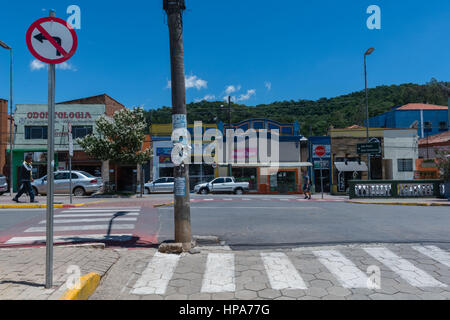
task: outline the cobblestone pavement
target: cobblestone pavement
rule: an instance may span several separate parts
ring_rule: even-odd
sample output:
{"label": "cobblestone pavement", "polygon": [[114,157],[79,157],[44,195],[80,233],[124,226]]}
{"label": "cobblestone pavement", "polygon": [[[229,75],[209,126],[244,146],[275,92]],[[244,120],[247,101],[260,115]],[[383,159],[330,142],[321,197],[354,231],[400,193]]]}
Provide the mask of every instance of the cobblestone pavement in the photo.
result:
{"label": "cobblestone pavement", "polygon": [[396,245],[392,244],[374,245],[370,244],[323,247],[307,247],[286,249],[233,251],[228,246],[208,247],[200,247],[200,253],[196,254],[169,255],[158,253],[156,249],[131,250],[123,249],[116,250],[121,256],[119,260],[108,273],[91,299],[96,300],[108,299],[131,300],[262,300],[344,299],[353,300],[381,299],[408,300],[450,299],[450,255],[448,247],[427,245]]}
{"label": "cobblestone pavement", "polygon": [[119,258],[119,254],[112,250],[105,250],[89,248],[57,248],[54,249],[53,276],[53,288],[49,289],[45,289],[46,252],[46,248],[10,249],[0,249],[0,300],[55,300],[60,298],[67,289],[66,282],[70,276],[76,269],[68,267],[73,266],[78,267],[82,275],[92,272],[96,272],[103,276]]}

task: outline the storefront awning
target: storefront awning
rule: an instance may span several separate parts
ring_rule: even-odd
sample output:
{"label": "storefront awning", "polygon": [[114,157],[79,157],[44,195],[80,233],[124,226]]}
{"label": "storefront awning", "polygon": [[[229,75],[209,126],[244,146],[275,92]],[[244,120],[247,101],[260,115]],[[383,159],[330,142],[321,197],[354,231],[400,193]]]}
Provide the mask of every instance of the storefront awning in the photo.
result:
{"label": "storefront awning", "polygon": [[[233,167],[285,167],[283,168],[290,167],[294,168],[301,167],[311,167],[313,163],[307,162],[278,162],[276,163],[231,163]],[[225,163],[221,163],[218,165],[222,166],[226,166],[229,164]]]}
{"label": "storefront awning", "polygon": [[347,162],[347,164],[344,162],[336,162],[334,163],[338,171],[343,172],[355,172],[368,171],[368,168],[365,162],[360,162],[362,163],[356,162],[350,162],[351,161]]}

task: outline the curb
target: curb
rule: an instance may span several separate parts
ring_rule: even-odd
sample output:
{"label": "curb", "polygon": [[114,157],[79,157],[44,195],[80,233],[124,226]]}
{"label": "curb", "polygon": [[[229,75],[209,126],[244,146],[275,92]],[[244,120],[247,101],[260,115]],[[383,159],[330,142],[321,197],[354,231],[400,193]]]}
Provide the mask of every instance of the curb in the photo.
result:
{"label": "curb", "polygon": [[[39,204],[35,205],[31,204],[7,204],[5,205],[0,205],[0,209],[43,209],[47,208],[47,204]],[[102,202],[106,202],[106,200],[101,200],[103,201],[98,201],[85,203],[73,204],[56,204],[52,207],[57,208],[74,208],[88,205],[93,204],[101,203]]]}
{"label": "curb", "polygon": [[450,206],[450,203],[438,203],[418,202],[379,202],[361,201],[346,201],[346,203],[362,204],[366,204],[385,205],[394,205],[413,206]]}
{"label": "curb", "polygon": [[85,275],[80,278],[80,287],[75,289],[69,289],[61,296],[59,300],[87,300],[94,293],[100,282],[101,276],[97,273],[90,273]]}
{"label": "curb", "polygon": [[155,208],[160,207],[173,205],[174,203],[174,201],[173,201],[169,203],[157,204],[153,206]]}

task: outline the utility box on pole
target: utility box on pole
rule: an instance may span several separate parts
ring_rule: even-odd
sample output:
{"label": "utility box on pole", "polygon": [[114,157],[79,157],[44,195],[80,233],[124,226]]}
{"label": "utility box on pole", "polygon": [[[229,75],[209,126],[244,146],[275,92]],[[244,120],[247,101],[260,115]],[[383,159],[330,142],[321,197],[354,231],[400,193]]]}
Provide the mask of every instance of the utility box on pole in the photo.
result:
{"label": "utility box on pole", "polygon": [[174,144],[174,150],[172,153],[172,160],[175,164],[174,171],[175,184],[174,189],[174,210],[175,232],[175,242],[182,243],[185,250],[189,250],[191,246],[190,200],[189,173],[190,143],[187,139],[187,118],[185,90],[185,73],[183,43],[183,12],[186,8],[184,0],[163,0],[163,7],[167,14],[168,18],[167,20],[169,29],[170,45],[171,67],[172,113],[173,134],[172,141]]}

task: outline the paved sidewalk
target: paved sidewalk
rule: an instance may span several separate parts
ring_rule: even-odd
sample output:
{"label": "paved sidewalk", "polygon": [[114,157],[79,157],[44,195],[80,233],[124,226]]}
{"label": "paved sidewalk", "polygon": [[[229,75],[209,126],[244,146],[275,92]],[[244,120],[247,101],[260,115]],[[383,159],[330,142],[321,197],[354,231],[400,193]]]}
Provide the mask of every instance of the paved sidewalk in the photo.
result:
{"label": "paved sidewalk", "polygon": [[428,198],[412,198],[398,199],[400,198],[392,199],[363,199],[359,198],[357,199],[351,199],[347,201],[348,203],[363,204],[389,205],[399,205],[422,206],[450,206],[450,201],[446,199]]}
{"label": "paved sidewalk", "polygon": [[10,249],[0,249],[0,300],[56,300],[60,298],[67,289],[66,282],[71,274],[69,267],[74,266],[79,267],[82,275],[93,272],[97,273],[103,276],[119,258],[119,254],[116,251],[90,248],[68,247],[55,247],[54,251],[53,278],[54,287],[50,289],[45,289],[46,252],[46,248]]}

